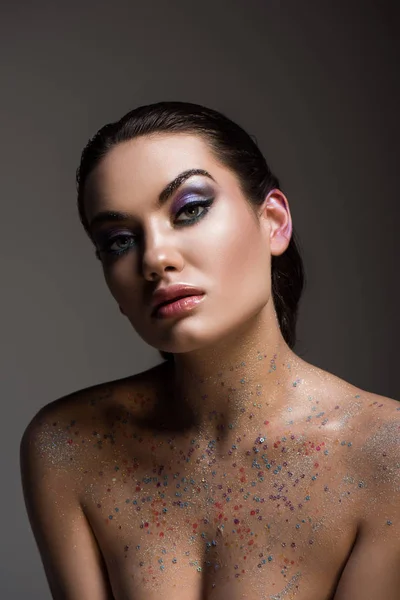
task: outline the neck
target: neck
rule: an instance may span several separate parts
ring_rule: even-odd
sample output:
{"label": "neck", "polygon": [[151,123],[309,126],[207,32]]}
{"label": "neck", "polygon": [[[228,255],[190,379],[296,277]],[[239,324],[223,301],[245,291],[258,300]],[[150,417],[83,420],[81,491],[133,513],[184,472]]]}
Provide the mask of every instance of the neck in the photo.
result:
{"label": "neck", "polygon": [[218,341],[217,345],[186,353],[175,354],[169,381],[175,408],[174,413],[187,423],[188,427],[194,427],[200,434],[222,438],[233,436],[239,431],[251,428],[256,430],[267,421],[272,422],[282,410],[282,405],[297,384],[302,361],[287,345],[281,334],[274,312],[269,318],[263,317],[261,324],[259,316],[247,323],[241,329]]}

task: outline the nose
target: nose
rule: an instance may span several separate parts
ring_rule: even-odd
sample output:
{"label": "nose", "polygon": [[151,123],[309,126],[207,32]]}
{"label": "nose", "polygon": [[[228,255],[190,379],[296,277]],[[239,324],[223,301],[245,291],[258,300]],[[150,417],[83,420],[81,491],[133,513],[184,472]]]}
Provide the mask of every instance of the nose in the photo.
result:
{"label": "nose", "polygon": [[153,233],[148,235],[143,253],[142,263],[143,275],[146,280],[153,281],[158,278],[162,278],[165,271],[182,271],[184,264],[182,254],[173,242],[173,236],[157,234]]}

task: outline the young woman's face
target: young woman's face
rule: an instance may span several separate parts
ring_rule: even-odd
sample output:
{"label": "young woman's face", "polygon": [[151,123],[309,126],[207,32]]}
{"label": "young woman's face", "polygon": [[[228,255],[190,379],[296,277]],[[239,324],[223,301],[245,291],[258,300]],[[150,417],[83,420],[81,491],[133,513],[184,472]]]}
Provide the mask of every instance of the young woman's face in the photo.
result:
{"label": "young woman's face", "polygon": [[[106,281],[113,296],[136,331],[145,342],[160,350],[172,352],[185,352],[206,346],[228,334],[261,311],[272,310],[270,261],[271,253],[280,254],[286,249],[291,235],[291,221],[286,199],[281,192],[274,193],[262,207],[252,208],[244,198],[235,175],[216,160],[204,140],[194,135],[178,134],[159,134],[138,138],[114,147],[102,160],[89,177],[85,189],[85,207],[92,234],[101,259]],[[201,288],[205,294],[201,302],[191,311],[168,318],[155,318],[152,314],[152,294],[155,290],[174,284],[187,284]],[[170,196],[158,205],[159,194],[181,174],[195,169],[204,172],[187,178],[174,188]],[[126,213],[124,218],[92,222],[95,217],[106,211]]]}

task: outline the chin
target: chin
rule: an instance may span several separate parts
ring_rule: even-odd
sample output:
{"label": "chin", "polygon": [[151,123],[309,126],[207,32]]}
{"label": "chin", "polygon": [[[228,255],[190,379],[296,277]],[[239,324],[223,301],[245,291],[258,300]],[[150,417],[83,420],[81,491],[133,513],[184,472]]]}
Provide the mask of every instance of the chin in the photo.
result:
{"label": "chin", "polygon": [[215,324],[209,332],[204,325],[199,323],[194,327],[186,327],[187,323],[182,323],[183,327],[179,327],[175,326],[174,329],[166,330],[163,335],[155,336],[142,335],[136,330],[145,342],[159,351],[177,354],[187,353],[204,350],[218,343],[222,336],[221,332],[216,331]]}
{"label": "chin", "polygon": [[205,340],[176,340],[170,343],[160,344],[151,344],[159,351],[166,352],[176,354],[182,354],[189,353],[197,351],[205,350],[214,343],[208,339],[207,343]]}

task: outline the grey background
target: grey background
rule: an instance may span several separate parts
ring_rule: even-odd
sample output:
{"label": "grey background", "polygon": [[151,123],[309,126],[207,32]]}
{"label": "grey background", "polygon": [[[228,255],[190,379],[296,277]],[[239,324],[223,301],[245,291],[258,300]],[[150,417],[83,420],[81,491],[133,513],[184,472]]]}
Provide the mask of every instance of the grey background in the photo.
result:
{"label": "grey background", "polygon": [[0,598],[48,600],[50,594],[23,503],[19,472],[19,441],[28,422],[42,405],[80,388],[141,371],[162,361],[157,351],[142,342],[121,315],[104,282],[100,266],[78,220],[74,177],[84,143],[105,123],[117,119],[136,106],[162,100],[184,100],[202,103],[225,113],[255,136],[288,198],[303,254],[308,280],[300,311],[297,352],[309,361],[369,391],[400,399],[398,337],[399,333],[398,146],[398,22],[393,2],[339,0],[153,1],[118,0],[110,1],[5,3],[1,7],[1,95],[1,354],[2,434],[0,438],[2,469],[0,567]]}

